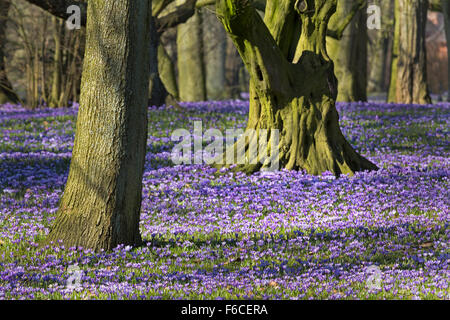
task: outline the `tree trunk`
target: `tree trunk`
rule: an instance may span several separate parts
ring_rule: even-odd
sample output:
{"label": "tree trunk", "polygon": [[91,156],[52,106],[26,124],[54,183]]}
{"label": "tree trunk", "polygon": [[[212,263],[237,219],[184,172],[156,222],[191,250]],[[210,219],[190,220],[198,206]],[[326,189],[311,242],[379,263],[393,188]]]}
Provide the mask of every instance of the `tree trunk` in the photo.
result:
{"label": "tree trunk", "polygon": [[[376,166],[356,153],[341,133],[335,102],[337,94],[337,82],[333,69],[333,63],[328,56],[326,48],[326,37],[327,25],[331,16],[336,11],[336,0],[267,1],[264,22],[255,10],[243,0],[217,0],[216,9],[225,29],[231,36],[251,76],[250,89],[250,109],[247,129],[253,129],[260,133],[260,129],[279,130],[278,158],[273,159],[249,152],[249,143],[244,141],[247,156],[245,164],[237,166],[238,170],[242,170],[248,173],[268,168],[271,161],[278,160],[280,167],[288,169],[304,169],[311,174],[319,174],[328,170],[336,175],[345,174],[352,174],[356,171],[377,168]],[[268,153],[274,141],[259,136],[259,143]],[[239,148],[239,140],[234,149]]]}
{"label": "tree trunk", "polygon": [[373,93],[379,93],[387,91],[388,84],[386,80],[386,77],[390,68],[389,61],[389,57],[391,53],[393,33],[388,32],[393,29],[393,18],[394,6],[392,1],[380,1],[381,11],[383,14],[381,18],[381,30],[377,30],[369,31],[371,44],[368,56],[370,62],[370,66],[368,86],[368,92]]}
{"label": "tree trunk", "polygon": [[[327,36],[327,48],[330,57],[334,63],[336,76],[338,80],[338,95],[337,100],[346,102],[357,101],[367,101],[367,46],[368,42],[367,23],[367,5],[357,12],[352,21],[345,30],[340,41]],[[350,12],[354,5],[354,1],[344,0],[338,0],[337,10],[330,20],[330,26],[338,25]]]}
{"label": "tree trunk", "polygon": [[17,94],[13,90],[10,82],[7,76],[5,62],[4,46],[6,41],[6,33],[5,35],[7,25],[8,15],[10,4],[10,0],[2,0],[0,3],[0,105],[9,102],[14,103],[18,103],[19,101]]}
{"label": "tree trunk", "polygon": [[447,101],[449,101],[450,103],[450,4],[448,0],[441,0],[442,9],[443,17],[444,15],[445,31],[447,43],[448,67],[448,80],[447,97]]}
{"label": "tree trunk", "polygon": [[150,70],[149,93],[149,100],[148,104],[151,106],[160,106],[164,104],[169,94],[160,77],[160,74],[158,68],[158,61],[159,59],[158,48],[160,40],[156,29],[154,17],[151,17],[151,31],[150,38],[151,36],[150,45]]}
{"label": "tree trunk", "polygon": [[161,80],[169,94],[176,100],[179,100],[179,92],[177,84],[174,64],[172,60],[163,45],[160,43],[158,47],[158,69]]}
{"label": "tree trunk", "polygon": [[147,114],[150,44],[149,34],[151,11],[151,0],[125,0],[119,1],[91,0],[88,7],[86,50],[82,78],[80,107],[76,127],[76,134],[69,176],[56,218],[49,235],[47,241],[61,240],[66,247],[79,246],[96,250],[110,250],[119,244],[130,245],[138,245],[141,241],[139,226],[147,132]]}
{"label": "tree trunk", "polygon": [[203,21],[203,32],[204,54],[204,60],[206,76],[206,82],[207,100],[219,100],[225,98],[225,70],[226,48],[226,33],[216,16],[214,11],[214,7],[212,7],[202,11]]}
{"label": "tree trunk", "polygon": [[427,18],[428,4],[428,0],[396,0],[395,11],[395,27],[393,61],[391,71],[392,73],[388,100],[391,102],[412,104],[410,103],[426,104],[431,103],[427,82],[425,33]]}
{"label": "tree trunk", "polygon": [[62,62],[62,47],[61,43],[62,31],[64,27],[62,21],[58,18],[52,16],[53,30],[53,36],[55,45],[55,49],[53,65],[53,71],[52,84],[49,102],[49,108],[55,108],[59,107],[60,98],[62,89]]}
{"label": "tree trunk", "polygon": [[206,100],[206,90],[205,75],[203,61],[203,56],[201,24],[201,14],[197,11],[186,23],[182,24],[177,27],[177,39],[179,92],[181,101],[202,101]]}

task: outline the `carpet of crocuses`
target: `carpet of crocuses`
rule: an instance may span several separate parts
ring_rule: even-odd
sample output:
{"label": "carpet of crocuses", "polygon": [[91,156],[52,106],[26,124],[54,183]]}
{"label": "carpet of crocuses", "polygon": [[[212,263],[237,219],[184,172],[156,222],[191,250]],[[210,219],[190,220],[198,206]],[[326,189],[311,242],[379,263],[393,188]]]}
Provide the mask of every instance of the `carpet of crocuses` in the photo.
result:
{"label": "carpet of crocuses", "polygon": [[[37,244],[45,237],[53,221],[68,173],[73,142],[77,108],[26,110],[18,106],[0,105],[0,299],[450,299],[449,202],[450,147],[449,136],[450,103],[425,106],[372,103],[337,104],[343,133],[355,148],[379,166],[380,170],[337,178],[327,173],[314,177],[303,172],[284,171],[246,175],[224,170],[221,175],[214,174],[216,169],[201,165],[174,165],[169,157],[172,149],[171,133],[178,128],[192,129],[194,120],[203,120],[203,129],[214,128],[221,130],[245,127],[248,103],[243,101],[183,103],[185,110],[149,108],[149,131],[140,228],[145,244],[136,248],[120,246],[111,252],[96,253],[82,248],[66,248],[59,244],[42,248]],[[81,278],[77,287],[68,286],[73,266],[78,268]]]}

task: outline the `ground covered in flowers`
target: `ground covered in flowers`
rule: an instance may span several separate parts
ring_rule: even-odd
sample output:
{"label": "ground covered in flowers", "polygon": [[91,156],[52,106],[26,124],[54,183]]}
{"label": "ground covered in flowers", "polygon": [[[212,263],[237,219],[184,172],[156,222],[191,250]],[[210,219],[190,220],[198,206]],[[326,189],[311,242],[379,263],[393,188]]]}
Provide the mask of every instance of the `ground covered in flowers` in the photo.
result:
{"label": "ground covered in flowers", "polygon": [[[229,101],[212,103],[186,104],[184,113],[173,109],[149,109],[149,132],[143,195],[141,230],[146,245],[138,248],[120,247],[111,252],[94,253],[88,250],[59,246],[40,248],[37,243],[46,236],[53,221],[68,173],[77,109],[27,111],[16,106],[0,105],[0,299],[247,299],[384,299],[450,299],[449,290],[449,201],[450,146],[449,139],[450,105],[414,106],[361,103],[338,105],[342,130],[354,147],[380,167],[379,171],[335,178],[327,174],[317,177],[300,172],[283,171],[271,174],[244,175],[227,172],[220,176],[214,175],[215,169],[199,165],[174,166],[170,159],[172,147],[171,134],[177,128],[193,129],[193,120],[203,120],[203,129],[214,128],[221,130],[245,127],[248,102]],[[77,266],[82,274],[79,288],[71,289],[67,285],[72,266]]]}

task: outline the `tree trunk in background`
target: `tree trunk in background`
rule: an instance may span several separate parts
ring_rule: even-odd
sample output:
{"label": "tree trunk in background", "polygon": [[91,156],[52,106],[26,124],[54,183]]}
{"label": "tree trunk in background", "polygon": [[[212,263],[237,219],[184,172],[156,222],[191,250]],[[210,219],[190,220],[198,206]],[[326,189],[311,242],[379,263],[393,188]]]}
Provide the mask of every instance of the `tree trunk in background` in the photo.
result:
{"label": "tree trunk in background", "polygon": [[149,34],[151,11],[151,0],[123,0],[119,1],[91,0],[88,7],[86,50],[81,87],[81,98],[76,127],[76,133],[69,176],[56,218],[46,242],[61,240],[66,247],[79,246],[96,250],[110,250],[119,244],[136,245],[141,242],[139,226],[142,191],[142,179],[146,152],[148,85],[150,52],[149,48],[150,40]]}
{"label": "tree trunk in background", "polygon": [[227,35],[223,27],[214,12],[215,8],[213,7],[207,7],[202,11],[203,23],[204,62],[206,74],[206,82],[207,100],[222,100],[225,96],[225,84],[226,86],[225,73],[226,47],[227,42],[226,39]]}
{"label": "tree trunk in background", "polygon": [[[55,108],[59,107],[60,99],[62,88],[62,75],[63,69],[62,62],[62,48],[61,44],[62,40],[62,31],[64,27],[64,22],[57,18],[52,16],[53,30],[54,34],[53,35],[55,45],[55,49],[53,67],[53,71],[52,84],[49,102],[49,108]],[[68,76],[68,72],[66,70],[66,76]]]}
{"label": "tree trunk in background", "polygon": [[450,4],[448,0],[441,0],[442,7],[442,11],[444,18],[445,26],[445,30],[447,45],[448,65],[448,77],[449,81],[448,82],[447,97],[447,101],[449,101],[450,103]]}
{"label": "tree trunk in background", "polygon": [[428,4],[428,0],[396,0],[395,15],[395,27],[393,59],[393,64],[391,70],[392,74],[391,79],[388,101],[398,103],[413,103],[424,104],[431,103],[427,82],[425,33],[427,18]]}
{"label": "tree trunk in background", "polygon": [[390,68],[389,63],[389,56],[391,53],[393,32],[390,32],[393,28],[391,12],[393,13],[394,9],[394,2],[390,1],[380,1],[379,6],[380,4],[382,14],[381,19],[381,30],[377,30],[369,31],[371,42],[368,58],[370,62],[370,68],[368,80],[368,93],[379,93],[387,91],[388,84],[386,80],[386,77]]}
{"label": "tree trunk in background", "polygon": [[173,62],[171,58],[162,44],[160,43],[158,47],[158,69],[161,80],[169,94],[176,100],[179,100],[179,92],[177,83],[176,78],[175,67]]}
{"label": "tree trunk in background", "polygon": [[[346,102],[357,101],[367,101],[367,46],[368,42],[367,23],[367,6],[358,11],[352,21],[345,30],[341,39],[337,40],[327,36],[327,47],[330,57],[334,63],[336,76],[338,80],[338,95],[337,100]],[[344,0],[339,0],[336,13],[330,20],[330,28],[340,23],[349,13],[354,5],[354,1]]]}
{"label": "tree trunk in background", "polygon": [[[337,94],[337,83],[332,62],[327,54],[326,41],[327,24],[336,7],[336,0],[291,0],[285,1],[267,0],[264,22],[254,8],[239,0],[217,0],[216,8],[218,15],[234,42],[251,76],[250,89],[250,108],[247,129],[254,129],[258,133],[260,129],[279,130],[280,135],[277,147],[279,151],[278,161],[281,168],[292,169],[304,169],[311,174],[319,174],[328,170],[335,174],[352,174],[356,171],[377,168],[374,164],[357,154],[341,133],[335,102]],[[242,144],[238,141],[234,151],[245,145],[246,163],[235,168],[248,173],[267,168],[270,162],[276,160],[268,154],[276,140],[257,136],[259,147],[268,151],[266,155],[253,153],[245,136]]]}
{"label": "tree trunk in background", "polygon": [[200,13],[196,12],[186,23],[182,24],[177,27],[178,77],[180,100],[183,101],[202,101],[206,100],[206,91],[205,74],[203,60],[203,52],[201,22],[202,18]]}
{"label": "tree trunk in background", "polygon": [[0,3],[0,105],[8,102],[13,103],[18,103],[19,101],[17,94],[13,90],[10,82],[8,79],[6,71],[5,60],[4,48],[6,40],[6,33],[5,35],[7,25],[8,15],[10,4],[10,0],[1,0]]}
{"label": "tree trunk in background", "polygon": [[160,77],[160,74],[158,68],[159,55],[158,52],[159,41],[159,37],[156,30],[154,17],[151,17],[150,52],[150,60],[149,95],[149,100],[148,104],[151,106],[159,106],[164,105],[169,94]]}

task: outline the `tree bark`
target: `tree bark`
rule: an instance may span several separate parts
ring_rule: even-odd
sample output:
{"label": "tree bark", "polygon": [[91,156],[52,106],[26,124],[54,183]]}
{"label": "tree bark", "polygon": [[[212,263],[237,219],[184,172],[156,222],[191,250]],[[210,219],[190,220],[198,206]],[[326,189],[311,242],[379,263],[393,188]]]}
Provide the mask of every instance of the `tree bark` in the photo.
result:
{"label": "tree bark", "polygon": [[447,97],[447,101],[449,101],[450,103],[450,4],[448,0],[441,0],[442,12],[444,17],[445,29],[446,39],[447,43],[448,61],[448,80]]}
{"label": "tree bark", "polygon": [[381,11],[383,14],[381,18],[381,30],[375,30],[369,32],[370,38],[369,43],[371,43],[368,58],[370,62],[370,66],[368,86],[368,93],[380,93],[385,92],[388,88],[388,79],[385,78],[389,74],[390,64],[390,56],[392,53],[392,40],[394,32],[392,30],[394,26],[393,22],[394,2],[390,1],[380,1]]}
{"label": "tree bark", "polygon": [[[332,61],[329,57],[326,48],[326,35],[329,19],[336,9],[336,0],[321,0],[285,1],[267,0],[266,13],[263,21],[253,7],[244,0],[217,0],[216,9],[225,29],[231,36],[251,76],[250,89],[250,109],[247,129],[253,129],[258,132],[262,129],[278,129],[280,134],[278,147],[279,153],[278,160],[280,167],[288,169],[303,169],[312,174],[319,174],[326,171],[332,172],[336,175],[345,174],[352,174],[356,171],[377,168],[375,165],[358,154],[345,139],[340,130],[335,102],[337,94],[337,82]],[[249,144],[244,141],[247,156],[245,164],[235,167],[248,173],[267,168],[271,160],[269,156],[254,162],[255,155],[249,152]],[[259,137],[259,144],[268,150],[272,144],[272,140]],[[236,151],[239,147],[239,141],[235,146]]]}
{"label": "tree bark", "polygon": [[[343,33],[341,39],[337,40],[327,36],[327,49],[331,58],[334,63],[336,76],[338,80],[338,95],[337,100],[346,102],[357,101],[367,101],[367,46],[368,42],[366,5],[357,12],[348,26]],[[330,24],[331,28],[341,22],[350,12],[353,9],[354,1],[344,0],[338,0],[337,10],[330,20]]]}
{"label": "tree bark", "polygon": [[86,50],[83,70],[80,107],[76,127],[76,134],[68,180],[55,221],[46,242],[61,240],[66,247],[79,246],[96,250],[110,250],[119,244],[130,245],[138,245],[141,241],[139,226],[147,132],[147,103],[148,97],[149,59],[151,0],[125,0],[119,1],[93,0],[89,2],[88,12]]}
{"label": "tree bark", "polygon": [[206,76],[206,82],[207,100],[219,100],[225,98],[225,70],[226,48],[226,33],[223,27],[217,18],[214,11],[216,8],[212,7],[202,11],[203,19],[203,32],[204,54],[204,60]]}
{"label": "tree bark", "polygon": [[158,69],[161,79],[161,80],[165,87],[167,91],[175,100],[179,100],[179,92],[176,77],[175,69],[174,64],[172,60],[163,45],[160,43],[158,47]]}
{"label": "tree bark", "polygon": [[425,33],[427,18],[428,0],[396,0],[395,9],[395,33],[394,38],[393,61],[391,72],[391,80],[388,99],[388,102],[412,104],[410,103],[426,104],[431,103],[427,82]]}
{"label": "tree bark", "polygon": [[180,99],[182,101],[202,101],[206,100],[206,90],[205,73],[203,61],[203,46],[201,26],[201,13],[197,12],[186,23],[182,24],[177,27],[177,41],[178,63],[178,79]]}
{"label": "tree bark", "polygon": [[62,38],[62,32],[64,27],[62,22],[57,17],[52,17],[53,29],[54,34],[53,35],[55,45],[55,49],[53,67],[53,71],[52,84],[49,102],[49,108],[55,108],[59,107],[60,99],[62,88],[62,66],[63,60],[62,53],[62,44],[61,46]]}
{"label": "tree bark", "polygon": [[2,0],[0,3],[0,105],[8,102],[13,103],[18,103],[19,101],[17,94],[15,93],[9,80],[7,76],[5,63],[5,59],[4,48],[6,40],[6,33],[5,35],[7,25],[8,15],[10,4],[10,0]]}

